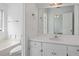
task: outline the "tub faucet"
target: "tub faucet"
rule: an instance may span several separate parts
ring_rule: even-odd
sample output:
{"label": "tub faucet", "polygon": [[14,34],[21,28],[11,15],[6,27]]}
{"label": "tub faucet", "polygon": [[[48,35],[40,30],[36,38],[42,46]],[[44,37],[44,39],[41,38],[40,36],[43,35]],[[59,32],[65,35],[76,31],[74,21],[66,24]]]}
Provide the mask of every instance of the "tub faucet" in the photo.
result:
{"label": "tub faucet", "polygon": [[53,37],[58,38],[58,35],[57,34]]}

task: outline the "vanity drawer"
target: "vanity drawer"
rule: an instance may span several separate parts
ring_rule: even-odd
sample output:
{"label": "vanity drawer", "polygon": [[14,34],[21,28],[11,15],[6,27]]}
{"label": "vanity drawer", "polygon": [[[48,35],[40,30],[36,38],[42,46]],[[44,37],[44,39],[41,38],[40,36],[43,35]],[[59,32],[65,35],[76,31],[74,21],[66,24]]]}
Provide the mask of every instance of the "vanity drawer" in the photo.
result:
{"label": "vanity drawer", "polygon": [[79,53],[79,47],[68,47],[69,52],[70,51]]}
{"label": "vanity drawer", "polygon": [[79,56],[79,47],[68,47],[68,54],[72,56]]}
{"label": "vanity drawer", "polygon": [[41,56],[41,42],[31,41],[30,42],[30,56]]}
{"label": "vanity drawer", "polygon": [[47,43],[43,43],[42,46],[43,44],[42,48],[43,47],[44,56],[66,56],[66,46],[59,45]]}

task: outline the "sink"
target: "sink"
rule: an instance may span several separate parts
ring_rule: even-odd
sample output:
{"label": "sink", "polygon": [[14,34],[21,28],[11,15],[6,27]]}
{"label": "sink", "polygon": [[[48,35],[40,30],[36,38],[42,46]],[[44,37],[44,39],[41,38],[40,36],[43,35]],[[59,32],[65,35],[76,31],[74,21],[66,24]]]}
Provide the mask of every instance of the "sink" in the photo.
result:
{"label": "sink", "polygon": [[50,37],[49,36],[49,40],[53,40],[60,41],[60,39],[61,41],[60,36],[56,36],[58,35]]}
{"label": "sink", "polygon": [[59,38],[50,37],[52,38],[48,38],[51,40],[55,40]]}

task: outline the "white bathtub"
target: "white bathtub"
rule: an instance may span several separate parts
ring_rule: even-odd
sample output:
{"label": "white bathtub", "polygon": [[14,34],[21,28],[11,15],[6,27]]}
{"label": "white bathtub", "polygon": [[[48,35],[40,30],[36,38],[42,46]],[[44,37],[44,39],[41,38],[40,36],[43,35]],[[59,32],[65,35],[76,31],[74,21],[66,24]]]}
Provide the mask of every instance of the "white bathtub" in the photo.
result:
{"label": "white bathtub", "polygon": [[21,56],[21,50],[22,52],[21,45],[19,45],[15,47],[11,50],[9,55],[12,56]]}
{"label": "white bathtub", "polygon": [[20,41],[16,40],[4,39],[2,40],[0,40],[0,56],[9,56],[10,55],[10,51],[17,46],[20,45]]}

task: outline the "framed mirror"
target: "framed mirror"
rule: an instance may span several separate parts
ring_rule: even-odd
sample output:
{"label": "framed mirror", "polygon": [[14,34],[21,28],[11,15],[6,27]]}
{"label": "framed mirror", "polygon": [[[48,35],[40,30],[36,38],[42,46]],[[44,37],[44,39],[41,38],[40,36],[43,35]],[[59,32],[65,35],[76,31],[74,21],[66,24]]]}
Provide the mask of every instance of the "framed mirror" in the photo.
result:
{"label": "framed mirror", "polygon": [[[61,7],[61,8],[40,8],[38,9],[39,10],[39,21],[41,22],[40,24],[42,26],[43,29],[42,29],[43,34],[59,34],[59,35],[74,35],[74,12],[73,12],[73,6],[68,6],[68,7]],[[40,20],[41,20],[41,21]]]}

